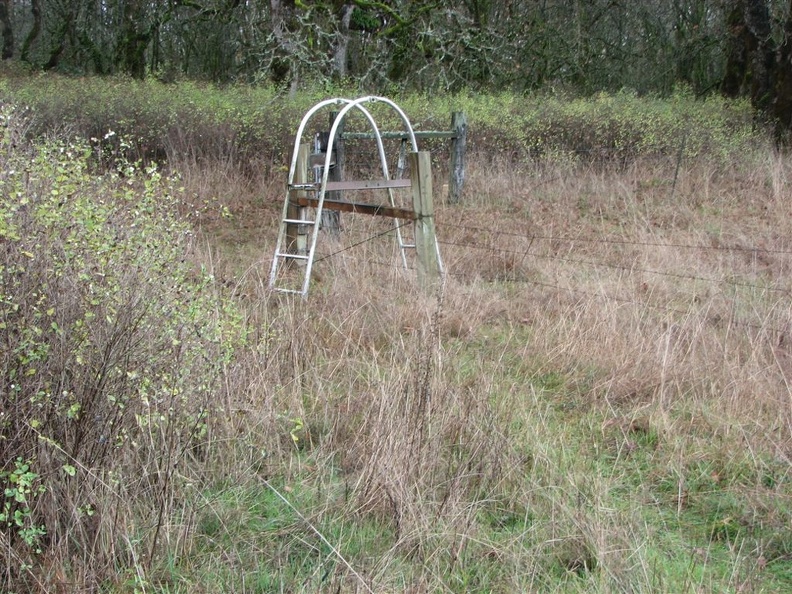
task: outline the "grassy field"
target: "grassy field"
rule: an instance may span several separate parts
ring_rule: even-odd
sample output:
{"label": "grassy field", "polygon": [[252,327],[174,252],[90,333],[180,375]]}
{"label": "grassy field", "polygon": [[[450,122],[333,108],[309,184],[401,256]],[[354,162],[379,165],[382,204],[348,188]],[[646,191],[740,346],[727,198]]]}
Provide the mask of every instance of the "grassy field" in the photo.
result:
{"label": "grassy field", "polygon": [[[206,396],[215,413],[168,473],[168,496],[155,501],[156,521],[135,516],[135,500],[114,504],[125,521],[96,530],[111,563],[98,587],[102,591],[167,593],[388,592],[784,592],[792,590],[792,333],[790,302],[792,158],[767,148],[728,156],[665,154],[595,163],[563,155],[537,160],[481,149],[471,154],[463,204],[444,203],[442,166],[435,171],[437,230],[447,274],[440,290],[428,296],[417,287],[414,268],[402,269],[388,220],[344,214],[341,237],[320,236],[319,259],[307,301],[271,293],[267,285],[286,175],[278,166],[253,179],[228,163],[183,163],[170,191],[181,198],[176,210],[190,223],[189,258],[205,276],[200,289],[231,302],[246,335]],[[46,548],[28,569],[40,591],[74,591],[90,582],[90,555],[59,556]],[[161,476],[164,469],[135,449],[123,463]],[[9,564],[15,562],[7,529],[2,542]],[[130,173],[110,180],[120,188],[132,183]],[[170,440],[149,429],[152,447]]]}
{"label": "grassy field", "polygon": [[[782,592],[792,588],[792,490],[790,480],[790,330],[789,157],[768,152],[728,166],[657,159],[614,168],[472,162],[463,206],[439,205],[436,219],[447,276],[441,292],[428,298],[416,287],[414,270],[402,271],[386,221],[345,214],[342,239],[320,238],[321,257],[308,301],[301,302],[270,294],[265,286],[275,238],[277,183],[255,208],[255,197],[235,203],[232,217],[206,227],[207,247],[217,274],[241,297],[268,337],[240,411],[240,436],[262,456],[245,456],[231,466],[229,483],[208,485],[188,554],[167,573],[171,592],[201,584],[205,591],[514,592]],[[261,447],[262,433],[274,443]]]}

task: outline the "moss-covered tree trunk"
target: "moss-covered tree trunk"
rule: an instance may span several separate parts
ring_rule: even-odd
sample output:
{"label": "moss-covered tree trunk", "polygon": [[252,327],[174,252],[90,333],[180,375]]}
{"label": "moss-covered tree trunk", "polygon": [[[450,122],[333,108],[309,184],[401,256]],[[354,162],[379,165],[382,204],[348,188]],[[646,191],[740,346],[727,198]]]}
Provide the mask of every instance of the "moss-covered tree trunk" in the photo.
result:
{"label": "moss-covered tree trunk", "polygon": [[779,130],[789,141],[789,136],[792,132],[792,0],[790,0],[787,20],[785,24],[783,40],[777,55],[777,72],[775,77],[773,115],[778,123]]}
{"label": "moss-covered tree trunk", "polygon": [[41,31],[41,15],[40,0],[31,0],[31,5],[32,25],[23,43],[20,57],[23,62],[30,62],[30,51],[34,44],[38,38]]}
{"label": "moss-covered tree trunk", "polygon": [[727,17],[729,33],[726,68],[721,86],[722,93],[729,97],[749,97],[754,107],[769,118],[774,126],[779,139],[788,139],[792,126],[792,50],[790,36],[792,32],[792,0],[786,19],[781,43],[777,45],[772,34],[770,12],[766,0],[735,0]]}
{"label": "moss-covered tree trunk", "polygon": [[3,60],[9,59],[13,57],[14,45],[13,29],[12,27],[10,9],[11,7],[10,0],[0,0],[0,27],[2,30],[2,36],[3,40],[2,47],[2,52],[1,56]]}
{"label": "moss-covered tree trunk", "polygon": [[146,72],[146,51],[152,39],[153,29],[146,21],[145,16],[147,6],[144,0],[128,0],[123,4],[122,11],[121,28],[116,53],[116,63],[119,70],[137,79],[144,79]]}

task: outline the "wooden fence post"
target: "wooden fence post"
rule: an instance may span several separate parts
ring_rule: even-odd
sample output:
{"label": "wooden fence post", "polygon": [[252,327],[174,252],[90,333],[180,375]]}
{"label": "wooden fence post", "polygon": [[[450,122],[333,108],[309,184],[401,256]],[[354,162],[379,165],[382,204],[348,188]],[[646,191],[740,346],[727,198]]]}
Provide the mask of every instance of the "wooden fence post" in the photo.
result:
{"label": "wooden fence post", "polygon": [[[334,145],[329,146],[329,138],[326,150],[330,152],[335,152],[335,166],[331,168],[328,174],[328,181],[343,181],[344,155],[344,145],[343,134],[345,121],[341,121],[337,129]],[[324,208],[321,217],[321,227],[335,237],[338,237],[341,227],[340,216],[340,212]],[[329,191],[327,197],[330,200],[341,200],[341,193],[338,191]],[[339,112],[330,112],[329,117],[329,124],[328,131],[331,130],[337,116]]]}
{"label": "wooden fence post", "polygon": [[[299,254],[303,254],[307,253],[307,232],[303,225],[290,223],[286,227],[286,253]],[[299,146],[295,171],[293,181],[295,185],[308,183],[308,167],[310,151],[310,144],[304,143]],[[287,208],[287,218],[293,220],[304,219],[304,207],[301,207],[295,202],[290,201]],[[302,190],[292,192],[294,198],[303,198],[307,197],[307,192]]]}
{"label": "wooden fence post", "polygon": [[450,204],[458,204],[461,200],[462,192],[465,179],[465,157],[467,125],[466,117],[464,112],[452,112],[451,130],[454,134],[451,145],[450,166],[449,193],[448,199]]}
{"label": "wooden fence post", "polygon": [[427,151],[422,151],[409,154],[413,208],[416,217],[415,224],[415,241],[418,263],[418,269],[417,273],[419,285],[426,291],[431,292],[439,279],[441,272],[434,221],[432,193],[431,153]]}

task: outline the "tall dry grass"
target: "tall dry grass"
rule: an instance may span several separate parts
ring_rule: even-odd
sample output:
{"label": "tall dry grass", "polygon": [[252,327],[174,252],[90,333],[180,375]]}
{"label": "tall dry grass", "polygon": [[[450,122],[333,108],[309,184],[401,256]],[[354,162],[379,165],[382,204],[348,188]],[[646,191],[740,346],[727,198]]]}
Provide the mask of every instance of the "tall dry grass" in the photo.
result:
{"label": "tall dry grass", "polygon": [[[207,226],[207,251],[218,278],[225,278],[243,300],[260,339],[237,378],[234,423],[243,447],[227,468],[241,482],[252,474],[305,476],[326,495],[322,514],[381,525],[388,544],[375,558],[352,559],[363,578],[338,570],[337,582],[350,591],[555,591],[666,591],[685,585],[703,591],[759,587],[767,563],[786,563],[791,552],[768,533],[787,535],[792,427],[790,328],[789,156],[770,151],[727,166],[706,162],[645,161],[611,168],[566,165],[471,162],[465,200],[461,206],[438,205],[436,219],[447,275],[441,293],[424,296],[415,284],[414,270],[401,270],[391,236],[380,236],[389,222],[345,214],[342,239],[320,238],[322,256],[307,302],[269,293],[267,277],[276,228],[277,183],[265,186],[263,200],[231,204],[238,217]],[[646,509],[680,518],[702,512],[720,489],[752,510],[734,520],[747,538],[719,566],[706,552],[723,541],[717,510],[703,545],[659,557],[652,543],[666,532]],[[698,583],[678,566],[700,568]],[[472,574],[479,576],[465,587],[459,580]]]}
{"label": "tall dry grass", "polygon": [[[42,495],[30,518],[45,518],[52,547],[42,555],[12,556],[19,538],[2,541],[13,573],[40,590],[247,591],[254,576],[262,576],[258,591],[424,592],[770,590],[783,586],[792,551],[790,336],[789,156],[769,151],[726,165],[704,161],[651,160],[595,167],[569,161],[537,164],[471,159],[465,203],[451,207],[438,197],[436,224],[447,275],[438,291],[426,295],[417,285],[413,259],[402,269],[391,221],[345,214],[340,238],[323,237],[307,301],[270,292],[268,281],[284,179],[240,175],[231,162],[210,167],[185,160],[180,179],[147,186],[161,208],[160,190],[180,198],[166,203],[192,217],[201,234],[184,245],[202,269],[184,264],[179,281],[200,280],[202,309],[184,328],[224,319],[221,296],[231,296],[242,316],[222,332],[241,331],[235,357],[220,361],[221,335],[206,348],[218,371],[197,383],[202,332],[170,343],[180,357],[162,368],[158,333],[173,317],[157,318],[116,358],[112,332],[97,331],[91,354],[99,364],[108,358],[120,391],[133,371],[122,364],[145,354],[166,383],[190,355],[195,368],[172,394],[186,410],[212,410],[198,433],[166,423],[145,425],[145,403],[135,391],[121,413],[131,435],[128,454],[92,435],[97,415],[57,418],[70,431],[77,427],[118,464],[106,469],[89,457],[63,456],[28,439],[31,459],[51,453],[49,481],[66,468],[84,475],[83,482],[65,480],[59,509],[56,487]],[[170,314],[185,304],[164,284],[133,301],[141,307],[167,297]],[[118,276],[119,295],[145,285],[143,265]],[[36,277],[18,270],[19,288],[46,283],[47,267]],[[157,261],[169,244],[165,235],[149,257]],[[111,328],[136,310],[127,302]],[[97,392],[96,411],[109,408],[107,396]],[[40,245],[63,246],[42,230]],[[47,196],[20,177],[20,189]],[[96,186],[85,174],[85,200]],[[177,408],[167,403],[162,418]]]}

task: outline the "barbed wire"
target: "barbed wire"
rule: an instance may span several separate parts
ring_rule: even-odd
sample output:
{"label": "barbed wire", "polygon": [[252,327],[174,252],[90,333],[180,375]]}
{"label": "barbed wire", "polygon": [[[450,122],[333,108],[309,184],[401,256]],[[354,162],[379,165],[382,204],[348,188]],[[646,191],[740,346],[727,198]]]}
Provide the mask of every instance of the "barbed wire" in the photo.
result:
{"label": "barbed wire", "polygon": [[[565,257],[533,253],[527,250],[514,250],[461,242],[445,241],[439,240],[438,243],[455,247],[479,249],[495,253],[503,253],[580,265],[611,268],[632,273],[637,272],[717,284],[724,284],[736,289],[743,288],[789,294],[790,291],[782,288],[735,282],[731,282],[725,279],[716,279],[693,275],[626,266],[604,262],[598,262]],[[500,278],[497,282],[531,285],[560,292],[625,304],[633,305],[665,314],[688,315],[690,311],[650,303],[646,301],[599,292],[595,293],[581,289],[577,289],[534,279]],[[315,260],[323,261],[393,232],[396,229],[411,224],[411,221],[405,221],[400,224],[378,233],[371,235]],[[765,324],[761,325],[732,318],[728,322],[731,327],[740,327],[779,334],[783,334],[786,330]],[[707,246],[695,246],[680,244],[658,244],[651,242],[642,242],[599,240],[599,243],[621,243],[651,246],[662,245],[668,247],[702,247],[706,249],[718,249]],[[468,280],[480,279],[479,275],[447,270],[446,274],[452,277]],[[385,267],[405,268],[402,264],[389,263],[365,258],[368,263]],[[763,250],[772,253],[788,254],[792,253],[782,250]],[[539,238],[520,234],[511,234],[523,238],[533,240]],[[479,228],[464,226],[446,225],[469,230]],[[407,270],[415,270],[414,266],[406,266]],[[558,239],[550,236],[543,239]]]}
{"label": "barbed wire", "polygon": [[314,260],[315,263],[325,260],[364,244],[386,235],[394,231],[412,223],[414,221],[403,221],[403,222],[390,228],[355,242],[336,251],[322,256]]}
{"label": "barbed wire", "polygon": [[[685,316],[690,314],[690,310],[686,310],[654,304],[648,302],[601,292],[597,293],[533,279],[501,278],[491,282],[530,285],[559,292],[577,295],[591,299],[596,299],[637,306],[643,309],[649,309],[662,314],[670,314]],[[729,327],[738,328],[742,327],[761,332],[771,332],[779,335],[783,334],[789,330],[765,324],[761,325],[732,318],[727,321]],[[447,271],[446,274],[454,278],[463,279],[469,281],[482,279],[478,275],[470,273]],[[395,268],[404,269],[403,265],[366,258],[366,262],[386,268]],[[416,267],[407,265],[406,270],[415,271]],[[724,322],[720,318],[718,322]]]}
{"label": "barbed wire", "polygon": [[638,272],[688,280],[692,280],[717,284],[726,284],[737,287],[753,289],[763,291],[778,292],[788,294],[790,290],[782,288],[731,281],[724,279],[714,279],[690,274],[676,273],[602,262],[591,261],[559,256],[546,255],[528,251],[512,250],[505,248],[497,248],[475,244],[438,240],[438,244],[458,247],[471,248],[494,252],[510,254],[547,260],[558,261],[595,267],[603,267],[626,271],[631,273]]}
{"label": "barbed wire", "polygon": [[582,238],[559,236],[527,235],[523,233],[511,232],[499,230],[495,231],[491,229],[443,222],[436,222],[437,228],[445,227],[459,229],[467,231],[502,235],[540,241],[555,241],[572,243],[577,242],[583,243],[625,245],[631,245],[647,247],[663,247],[681,249],[695,249],[707,251],[736,251],[786,255],[792,255],[792,250],[779,250],[763,248],[756,246],[708,246],[701,244],[690,244],[640,241],[635,240]]}

